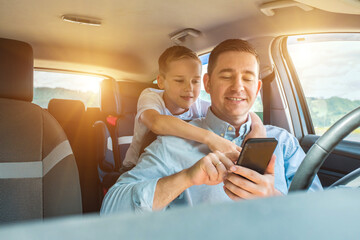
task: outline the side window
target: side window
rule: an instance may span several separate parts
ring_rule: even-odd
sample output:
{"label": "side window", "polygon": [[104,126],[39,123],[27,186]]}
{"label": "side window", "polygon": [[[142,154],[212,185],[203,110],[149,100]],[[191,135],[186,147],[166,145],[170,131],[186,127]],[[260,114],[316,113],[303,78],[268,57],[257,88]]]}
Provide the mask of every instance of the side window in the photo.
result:
{"label": "side window", "polygon": [[[256,99],[254,104],[250,111],[255,112],[263,121],[263,106],[260,94],[259,94]],[[209,60],[210,53],[207,53],[200,56],[199,57],[202,63],[202,79],[207,72],[208,58]],[[202,88],[199,98],[209,102],[211,102],[210,95],[206,93],[205,88],[204,90],[203,81],[202,83]]]}
{"label": "side window", "polygon": [[[209,60],[210,53],[207,53],[200,56],[199,57],[201,61],[202,65],[202,74],[201,78],[203,81],[203,77],[207,72],[208,58]],[[202,80],[201,82],[201,91],[199,97],[201,99],[206,101],[211,102],[210,96],[205,90],[204,85]]]}
{"label": "side window", "polygon": [[86,107],[100,107],[99,99],[100,83],[105,77],[91,76],[82,74],[55,72],[43,71],[35,70],[34,73],[34,92],[33,103],[37,104],[43,108],[47,108],[50,100],[54,98],[79,100],[83,101]]}
{"label": "side window", "polygon": [[[287,46],[288,52],[296,71],[297,75],[302,87],[310,113],[316,135],[322,135],[326,130],[347,113],[360,106],[360,34],[319,34],[313,35],[291,36],[287,38]],[[360,127],[349,135],[346,140],[356,141],[360,142]]]}

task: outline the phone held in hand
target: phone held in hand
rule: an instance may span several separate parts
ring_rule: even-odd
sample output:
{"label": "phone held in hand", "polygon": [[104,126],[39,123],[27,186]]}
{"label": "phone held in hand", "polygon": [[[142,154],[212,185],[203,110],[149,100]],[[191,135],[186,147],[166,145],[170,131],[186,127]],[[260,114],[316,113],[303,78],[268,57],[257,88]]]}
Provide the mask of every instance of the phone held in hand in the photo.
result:
{"label": "phone held in hand", "polygon": [[237,162],[236,164],[256,171],[261,174],[264,174],[267,167],[278,142],[275,138],[251,138],[246,141],[243,145],[243,147]]}

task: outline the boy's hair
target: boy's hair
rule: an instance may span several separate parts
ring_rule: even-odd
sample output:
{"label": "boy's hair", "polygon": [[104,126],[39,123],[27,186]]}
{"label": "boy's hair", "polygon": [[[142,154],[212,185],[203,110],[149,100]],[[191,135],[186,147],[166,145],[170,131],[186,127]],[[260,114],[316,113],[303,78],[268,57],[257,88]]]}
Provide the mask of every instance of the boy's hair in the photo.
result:
{"label": "boy's hair", "polygon": [[164,76],[168,69],[168,65],[170,62],[182,59],[187,58],[193,59],[199,62],[201,66],[201,62],[196,53],[189,49],[189,48],[182,46],[172,46],[164,51],[160,56],[158,61],[159,69],[159,73],[163,75]]}
{"label": "boy's hair", "polygon": [[252,54],[255,56],[259,66],[260,66],[260,62],[259,57],[254,47],[248,42],[244,40],[238,39],[229,39],[222,42],[215,47],[212,51],[209,58],[208,63],[208,68],[207,73],[208,73],[210,77],[215,67],[219,55],[225,52],[232,51],[243,52],[247,52]]}

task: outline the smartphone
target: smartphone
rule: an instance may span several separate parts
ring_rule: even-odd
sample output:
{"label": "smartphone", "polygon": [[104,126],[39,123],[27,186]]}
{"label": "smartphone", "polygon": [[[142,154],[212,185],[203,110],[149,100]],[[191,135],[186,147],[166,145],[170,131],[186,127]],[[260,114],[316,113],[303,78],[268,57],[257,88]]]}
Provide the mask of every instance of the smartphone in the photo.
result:
{"label": "smartphone", "polygon": [[246,141],[243,145],[242,150],[236,164],[256,171],[261,174],[264,174],[269,162],[276,147],[278,142],[275,138],[251,138]]}

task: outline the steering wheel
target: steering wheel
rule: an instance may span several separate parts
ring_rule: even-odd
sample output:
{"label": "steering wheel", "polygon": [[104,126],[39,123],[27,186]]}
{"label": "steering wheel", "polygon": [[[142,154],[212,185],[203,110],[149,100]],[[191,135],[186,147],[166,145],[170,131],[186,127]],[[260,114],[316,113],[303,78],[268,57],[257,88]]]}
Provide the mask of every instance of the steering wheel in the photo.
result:
{"label": "steering wheel", "polygon": [[[338,121],[325,132],[313,145],[308,152],[306,156],[296,172],[289,189],[289,192],[300,190],[307,190],[310,186],[315,176],[323,163],[327,157],[332,151],[339,142],[355,129],[360,126],[360,106],[346,115]],[[350,173],[352,179],[360,176],[360,171],[354,170],[358,173]],[[338,182],[343,182],[341,178]],[[345,178],[349,175],[347,175],[344,178]]]}

